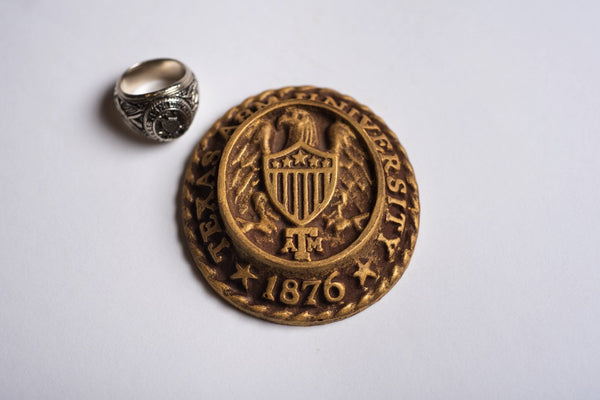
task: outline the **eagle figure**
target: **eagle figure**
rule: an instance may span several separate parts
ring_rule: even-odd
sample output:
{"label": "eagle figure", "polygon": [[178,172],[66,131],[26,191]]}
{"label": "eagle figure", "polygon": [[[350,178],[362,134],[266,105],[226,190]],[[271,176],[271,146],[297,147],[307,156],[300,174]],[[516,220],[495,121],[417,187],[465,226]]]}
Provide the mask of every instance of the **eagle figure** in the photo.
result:
{"label": "eagle figure", "polygon": [[309,112],[298,108],[293,107],[287,109],[283,115],[278,118],[277,125],[278,129],[287,128],[288,130],[288,138],[286,148],[300,141],[305,143],[312,147],[316,147],[318,143],[317,129],[314,121]]}

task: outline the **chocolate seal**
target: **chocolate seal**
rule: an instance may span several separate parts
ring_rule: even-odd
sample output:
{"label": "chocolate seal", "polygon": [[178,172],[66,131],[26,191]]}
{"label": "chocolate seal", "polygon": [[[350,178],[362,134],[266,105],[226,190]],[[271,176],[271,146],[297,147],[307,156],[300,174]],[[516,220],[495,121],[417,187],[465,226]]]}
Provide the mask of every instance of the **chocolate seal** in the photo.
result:
{"label": "chocolate seal", "polygon": [[182,191],[182,218],[185,235],[195,263],[209,283],[222,297],[244,312],[273,322],[295,325],[310,325],[331,322],[353,315],[381,298],[401,277],[411,257],[417,236],[419,212],[418,190],[413,171],[403,148],[384,122],[365,106],[332,90],[310,87],[288,87],[262,93],[229,110],[210,130],[196,147],[186,171]]}

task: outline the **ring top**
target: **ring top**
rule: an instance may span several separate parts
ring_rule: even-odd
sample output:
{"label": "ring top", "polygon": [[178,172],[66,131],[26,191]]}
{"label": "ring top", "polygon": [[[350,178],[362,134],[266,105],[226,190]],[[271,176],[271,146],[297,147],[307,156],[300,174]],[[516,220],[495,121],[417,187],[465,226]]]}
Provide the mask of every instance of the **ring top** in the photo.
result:
{"label": "ring top", "polygon": [[155,59],[135,64],[124,72],[117,86],[117,90],[123,95],[129,97],[136,97],[168,91],[175,90],[191,76],[191,71],[182,63],[173,59]]}

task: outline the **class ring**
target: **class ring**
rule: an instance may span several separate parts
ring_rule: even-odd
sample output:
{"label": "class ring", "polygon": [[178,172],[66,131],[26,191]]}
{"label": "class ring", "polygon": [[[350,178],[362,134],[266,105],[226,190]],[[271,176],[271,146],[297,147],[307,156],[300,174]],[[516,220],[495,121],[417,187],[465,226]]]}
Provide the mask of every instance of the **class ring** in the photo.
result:
{"label": "class ring", "polygon": [[114,98],[116,106],[126,123],[139,134],[150,139],[161,142],[168,142],[183,135],[191,124],[197,109],[199,100],[198,84],[192,71],[180,61],[165,58],[145,61],[135,64],[125,71],[115,85]]}

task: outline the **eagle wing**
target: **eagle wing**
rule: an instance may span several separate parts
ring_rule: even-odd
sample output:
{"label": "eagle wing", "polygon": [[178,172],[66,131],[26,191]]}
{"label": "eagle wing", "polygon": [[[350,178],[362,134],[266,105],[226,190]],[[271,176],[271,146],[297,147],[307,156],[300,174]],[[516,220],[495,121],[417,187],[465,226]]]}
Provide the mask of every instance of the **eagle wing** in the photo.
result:
{"label": "eagle wing", "polygon": [[229,188],[234,191],[234,200],[242,216],[247,219],[252,219],[252,211],[251,196],[261,179],[261,174],[258,173],[261,169],[262,156],[269,153],[269,140],[272,136],[274,130],[272,125],[266,122],[262,122],[256,126],[256,128],[248,131],[249,133],[248,145],[235,156],[231,165],[234,172]]}
{"label": "eagle wing", "polygon": [[333,124],[329,127],[328,134],[333,151],[338,155],[339,174],[339,178],[348,191],[348,198],[358,209],[361,213],[367,210],[371,201],[372,194],[369,189],[373,181],[372,174],[369,167],[370,162],[356,136],[347,124],[339,121]]}

